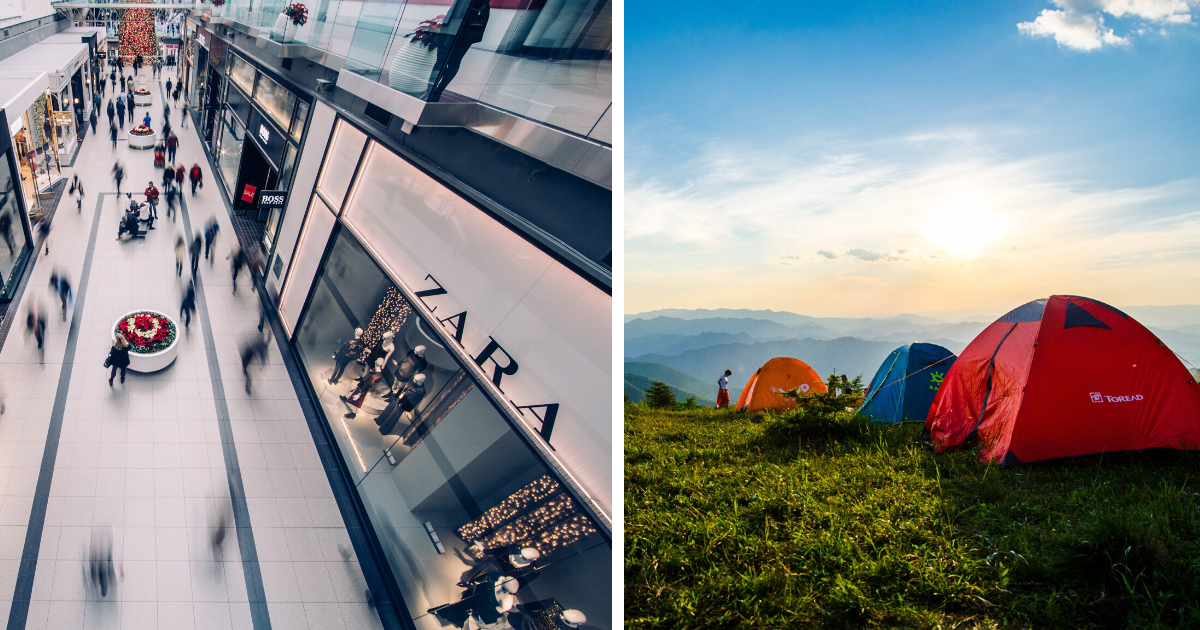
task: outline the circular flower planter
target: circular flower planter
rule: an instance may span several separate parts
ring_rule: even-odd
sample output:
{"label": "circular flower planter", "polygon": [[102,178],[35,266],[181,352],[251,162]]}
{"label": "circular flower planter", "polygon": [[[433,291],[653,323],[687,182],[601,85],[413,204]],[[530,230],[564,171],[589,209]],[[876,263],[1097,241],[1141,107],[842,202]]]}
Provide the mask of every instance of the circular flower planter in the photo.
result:
{"label": "circular flower planter", "polygon": [[112,327],[111,338],[114,343],[118,334],[123,335],[130,344],[130,364],[127,369],[137,372],[147,373],[162,370],[174,361],[178,352],[178,327],[176,322],[169,316],[159,312],[147,310],[130,312],[117,320]]}
{"label": "circular flower planter", "polygon": [[[128,144],[130,148],[141,149],[146,149],[153,148],[157,143],[157,135],[153,130],[143,125],[139,125],[128,132]],[[142,133],[143,130],[150,133]]]}
{"label": "circular flower planter", "polygon": [[135,105],[144,106],[149,106],[153,104],[152,100],[152,96],[149,90],[142,89],[134,90],[134,101]]}

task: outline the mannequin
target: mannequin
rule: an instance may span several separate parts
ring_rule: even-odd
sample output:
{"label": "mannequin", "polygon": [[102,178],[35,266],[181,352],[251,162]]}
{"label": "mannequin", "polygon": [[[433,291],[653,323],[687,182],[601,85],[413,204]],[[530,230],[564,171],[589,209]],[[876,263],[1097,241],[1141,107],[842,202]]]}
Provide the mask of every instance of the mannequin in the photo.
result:
{"label": "mannequin", "polygon": [[346,367],[363,349],[364,345],[361,339],[364,331],[360,328],[355,328],[353,338],[345,341],[332,356],[335,360],[335,370],[328,382],[331,384],[337,384]]}
{"label": "mannequin", "polygon": [[394,350],[394,345],[393,341],[394,331],[385,331],[381,337],[381,343],[371,350],[367,358],[368,364],[373,365],[377,359],[382,359],[386,362]]}
{"label": "mannequin", "polygon": [[375,421],[380,425],[379,430],[381,434],[391,434],[397,423],[403,416],[410,424],[416,408],[422,400],[426,393],[425,385],[426,377],[423,373],[417,373],[399,392],[394,399]]}
{"label": "mannequin", "polygon": [[366,396],[380,379],[382,375],[383,360],[379,359],[375,363],[359,380],[356,386],[349,396],[339,396],[342,401],[353,407],[349,412],[345,414],[345,418],[352,418],[356,417],[356,409],[360,408]]}
{"label": "mannequin", "polygon": [[399,390],[402,384],[412,379],[414,374],[424,371],[428,365],[428,360],[424,357],[426,348],[422,345],[418,345],[407,353],[405,357],[401,360],[395,372],[395,380],[392,389],[383,399],[391,401],[393,399],[395,392]]}

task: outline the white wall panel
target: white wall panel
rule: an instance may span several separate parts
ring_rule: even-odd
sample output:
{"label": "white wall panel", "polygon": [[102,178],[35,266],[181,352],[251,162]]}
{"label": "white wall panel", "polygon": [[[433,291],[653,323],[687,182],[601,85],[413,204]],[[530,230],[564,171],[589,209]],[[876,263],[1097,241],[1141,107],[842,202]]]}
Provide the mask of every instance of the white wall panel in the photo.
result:
{"label": "white wall panel", "polygon": [[305,142],[294,177],[286,209],[277,239],[276,253],[282,260],[283,270],[277,279],[273,271],[274,259],[268,262],[266,277],[268,284],[278,290],[283,286],[309,201],[324,155],[336,117],[336,111],[318,100],[314,105]]}
{"label": "white wall panel", "polygon": [[290,336],[296,330],[296,326],[336,220],[332,213],[326,211],[324,202],[314,194],[299,241],[287,282],[280,299],[279,313]]}

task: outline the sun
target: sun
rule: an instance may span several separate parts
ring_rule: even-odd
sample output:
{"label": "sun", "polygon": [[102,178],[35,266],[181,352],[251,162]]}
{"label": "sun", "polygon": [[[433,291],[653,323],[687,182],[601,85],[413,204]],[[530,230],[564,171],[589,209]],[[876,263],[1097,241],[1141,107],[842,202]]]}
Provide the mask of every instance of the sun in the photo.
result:
{"label": "sun", "polygon": [[936,247],[948,253],[961,256],[979,253],[995,241],[1002,223],[993,203],[986,197],[976,194],[967,194],[954,197],[937,207],[929,214],[926,225],[926,235]]}

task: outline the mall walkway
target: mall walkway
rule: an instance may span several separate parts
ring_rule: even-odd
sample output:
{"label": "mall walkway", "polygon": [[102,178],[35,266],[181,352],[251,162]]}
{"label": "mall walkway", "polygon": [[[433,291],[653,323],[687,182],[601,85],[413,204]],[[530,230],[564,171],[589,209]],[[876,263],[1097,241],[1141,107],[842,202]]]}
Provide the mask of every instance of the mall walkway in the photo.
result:
{"label": "mall walkway", "polygon": [[[97,134],[87,136],[72,169],[84,182],[86,196],[81,213],[65,196],[54,220],[47,255],[43,246],[0,354],[0,385],[6,402],[0,425],[0,613],[8,628],[337,629],[380,628],[379,617],[366,601],[365,580],[277,344],[270,343],[267,364],[256,373],[252,396],[244,392],[238,343],[257,332],[258,300],[244,272],[237,295],[232,294],[229,259],[236,240],[214,176],[192,125],[183,130],[177,109],[171,120],[181,139],[178,163],[200,162],[207,183],[195,198],[185,193],[185,208],[175,223],[164,212],[144,240],[114,241],[122,211],[110,172],[114,159],[124,163],[127,175],[121,190],[142,191],[151,180],[161,189],[161,171],[152,167],[152,151],[132,150],[123,139],[112,150],[104,115]],[[178,357],[170,368],[153,374],[130,373],[125,383],[108,386],[104,363],[116,318],[138,309],[154,309],[178,317],[183,285],[175,273],[175,236],[200,230],[209,216],[216,217],[222,231],[213,264],[201,260],[197,318],[181,336]],[[104,598],[87,586],[84,559],[92,533],[111,526],[119,582]],[[25,328],[25,313],[34,302],[46,308],[49,326],[44,360]],[[54,269],[65,270],[77,293],[64,322],[48,280]],[[217,512],[234,512],[252,527],[230,532],[217,554],[210,543]],[[161,127],[163,90],[142,71],[155,103],[149,109],[156,131]],[[135,109],[139,121],[148,108]]]}

